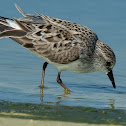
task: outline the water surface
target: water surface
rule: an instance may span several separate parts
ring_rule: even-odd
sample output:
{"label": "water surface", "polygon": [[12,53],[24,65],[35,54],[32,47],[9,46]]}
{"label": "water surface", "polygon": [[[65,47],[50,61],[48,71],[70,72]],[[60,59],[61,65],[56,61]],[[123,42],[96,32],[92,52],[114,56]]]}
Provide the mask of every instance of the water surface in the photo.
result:
{"label": "water surface", "polygon": [[[99,108],[110,108],[121,109],[126,110],[126,69],[125,65],[126,61],[126,53],[125,49],[126,43],[126,1],[110,0],[103,1],[97,0],[93,1],[83,0],[76,1],[68,0],[61,1],[55,0],[51,1],[51,0],[42,1],[40,0],[32,1],[29,5],[29,1],[22,0],[22,1],[17,0],[13,0],[9,1],[5,0],[0,3],[0,15],[7,17],[14,17],[18,18],[21,16],[14,7],[14,3],[17,3],[22,9],[28,13],[34,13],[34,11],[47,15],[58,18],[67,20],[81,24],[87,26],[97,33],[99,39],[105,42],[113,49],[115,53],[117,58],[117,62],[114,70],[114,74],[117,87],[116,89],[113,89],[111,83],[108,78],[105,74],[101,72],[97,72],[86,74],[78,74],[67,71],[63,72],[61,77],[63,81],[72,91],[70,94],[66,95],[62,87],[58,85],[56,81],[57,75],[57,70],[50,65],[48,67],[46,71],[45,82],[44,95],[43,99],[45,104],[55,104],[71,106],[81,106]],[[26,50],[16,43],[9,39],[1,39],[0,42],[0,99],[7,101],[27,103],[41,103],[40,96],[40,90],[38,86],[40,85],[43,60],[35,56]]]}

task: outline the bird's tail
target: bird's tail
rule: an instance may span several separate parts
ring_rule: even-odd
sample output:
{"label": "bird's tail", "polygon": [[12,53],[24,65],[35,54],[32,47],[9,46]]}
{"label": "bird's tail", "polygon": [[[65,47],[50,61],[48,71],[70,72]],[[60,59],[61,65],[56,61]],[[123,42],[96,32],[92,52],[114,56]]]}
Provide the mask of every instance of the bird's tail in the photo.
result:
{"label": "bird's tail", "polygon": [[11,19],[0,16],[0,32],[2,32],[6,30],[12,30],[12,27],[10,27],[7,21],[9,21],[10,20],[11,22]]}
{"label": "bird's tail", "polygon": [[[31,27],[27,25],[30,23],[36,23],[41,22],[42,24],[43,20],[42,18],[35,15],[31,15],[27,14],[22,10],[21,10],[19,6],[15,4],[15,6],[17,9],[24,17],[23,17],[19,19],[13,18],[11,19],[3,17],[0,16],[0,39],[5,37],[13,39],[13,40],[22,45],[25,47],[27,46],[28,49],[29,45],[31,49],[31,42],[32,40],[26,37],[26,36],[29,31],[30,33],[32,28],[29,28]],[[37,18],[37,22],[36,20]],[[27,44],[25,43],[29,43]],[[30,43],[30,46],[29,44]]]}
{"label": "bird's tail", "polygon": [[[20,29],[20,27],[16,24],[18,23],[15,23],[13,19],[11,19],[0,16],[0,32],[2,32],[6,30],[13,30],[15,28],[16,29]],[[16,3],[15,6],[20,13],[25,17],[28,15],[22,10],[20,8]]]}
{"label": "bird's tail", "polygon": [[[14,19],[7,18],[0,16],[0,38],[2,38],[7,37],[12,39],[18,43],[22,45],[24,43],[20,38],[24,36],[25,34],[26,36],[26,31],[24,30],[26,30],[20,23],[17,19],[13,18]],[[20,13],[22,13],[23,16],[26,16],[24,12],[15,4],[16,8],[18,9]]]}
{"label": "bird's tail", "polygon": [[0,39],[5,37],[10,38],[18,43],[22,45],[23,43],[24,45],[24,43],[21,38],[22,37],[27,33],[23,30],[22,29],[18,23],[17,24],[16,19],[11,19],[0,16]]}

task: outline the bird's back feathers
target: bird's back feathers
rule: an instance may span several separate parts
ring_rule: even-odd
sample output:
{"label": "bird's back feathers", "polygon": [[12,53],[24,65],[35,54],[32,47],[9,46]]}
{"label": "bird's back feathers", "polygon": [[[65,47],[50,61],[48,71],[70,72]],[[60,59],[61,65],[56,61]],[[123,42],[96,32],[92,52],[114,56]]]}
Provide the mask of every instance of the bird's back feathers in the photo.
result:
{"label": "bird's back feathers", "polygon": [[0,34],[0,38],[4,37],[8,37],[14,40],[20,44],[24,47],[44,58],[48,59],[51,62],[59,63],[60,64],[64,64],[69,63],[76,60],[80,58],[81,54],[86,57],[90,59],[90,57],[93,53],[94,47],[95,49],[96,41],[98,40],[97,36],[93,31],[86,27],[78,24],[63,20],[42,15],[43,14],[36,13],[39,15],[31,15],[27,14],[20,9],[17,5],[15,5],[16,7],[19,11],[24,17],[17,19],[16,18],[10,19],[1,17],[0,20],[0,31],[2,31]]}

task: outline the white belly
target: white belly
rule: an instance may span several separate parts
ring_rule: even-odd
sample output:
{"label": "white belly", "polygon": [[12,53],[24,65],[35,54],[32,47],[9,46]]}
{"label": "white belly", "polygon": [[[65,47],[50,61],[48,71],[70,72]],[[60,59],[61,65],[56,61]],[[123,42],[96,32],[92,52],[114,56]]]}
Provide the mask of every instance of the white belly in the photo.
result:
{"label": "white belly", "polygon": [[76,73],[86,73],[93,72],[92,66],[91,68],[89,65],[90,64],[84,64],[81,62],[79,61],[81,60],[78,60],[74,61],[68,64],[62,64],[54,63],[50,62],[50,64],[54,66],[54,67],[58,69],[58,71],[64,71],[68,70]]}
{"label": "white belly", "polygon": [[29,50],[31,52],[44,60],[53,66],[57,69],[58,69],[59,72],[68,70],[76,73],[85,73],[94,72],[93,67],[92,65],[88,65],[91,63],[84,63],[86,64],[83,63],[79,60],[77,60],[67,64],[60,64],[52,62],[51,62],[46,58],[41,56],[36,53]]}

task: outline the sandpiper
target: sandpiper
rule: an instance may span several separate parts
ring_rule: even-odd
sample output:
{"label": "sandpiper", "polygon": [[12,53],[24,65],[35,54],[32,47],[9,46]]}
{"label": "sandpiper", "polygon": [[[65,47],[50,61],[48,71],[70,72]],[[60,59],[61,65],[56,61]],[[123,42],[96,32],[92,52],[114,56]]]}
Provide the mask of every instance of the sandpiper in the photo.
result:
{"label": "sandpiper", "polygon": [[44,80],[45,70],[48,64],[48,63],[55,67],[58,71],[57,82],[66,90],[70,91],[70,89],[65,86],[60,77],[61,72],[67,70],[78,73],[86,73],[98,71],[102,71],[106,74],[107,74],[114,88],[116,88],[112,70],[116,62],[115,54],[114,53],[112,49],[107,45],[98,39],[97,35],[90,29],[87,27],[68,21],[55,18],[43,15],[36,12],[35,11],[36,15],[27,14],[24,12],[15,4],[15,5],[17,9],[23,16],[24,17],[18,19],[14,18],[10,19],[11,18],[0,17],[0,38],[6,37],[11,39],[15,41],[33,53],[42,58],[45,62],[43,65],[42,78],[40,87],[43,87]]}

